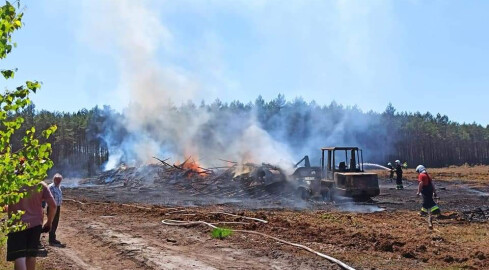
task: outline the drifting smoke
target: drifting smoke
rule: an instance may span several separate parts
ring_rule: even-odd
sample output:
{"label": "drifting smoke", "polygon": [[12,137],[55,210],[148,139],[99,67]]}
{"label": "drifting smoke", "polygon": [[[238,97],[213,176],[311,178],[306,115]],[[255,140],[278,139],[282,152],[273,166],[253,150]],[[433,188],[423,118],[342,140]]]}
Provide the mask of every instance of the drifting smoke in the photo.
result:
{"label": "drifting smoke", "polygon": [[275,163],[292,160],[287,147],[271,138],[269,134],[261,128],[252,114],[242,115],[225,115],[203,108],[197,109],[191,104],[176,108],[173,102],[183,102],[194,98],[200,87],[183,69],[162,65],[156,61],[159,50],[171,46],[172,36],[170,32],[160,21],[157,14],[144,5],[148,2],[134,1],[108,1],[103,3],[102,7],[89,5],[88,7],[111,11],[104,16],[102,21],[95,22],[92,29],[111,42],[116,42],[121,78],[119,86],[120,95],[129,97],[130,104],[120,115],[112,114],[109,124],[105,127],[108,132],[102,136],[108,144],[110,156],[105,169],[111,169],[122,161],[134,164],[151,162],[153,156],[168,157],[181,161],[190,156],[197,161],[203,157],[207,160],[221,158],[240,161],[263,162],[265,161]]}
{"label": "drifting smoke", "polygon": [[[146,6],[147,1],[105,1],[88,4],[86,12],[104,15],[89,23],[86,30],[90,38],[98,41],[97,49],[116,47],[111,53],[118,62],[121,76],[118,86],[118,96],[127,100],[129,106],[120,113],[106,111],[107,120],[104,129],[106,133],[101,135],[108,145],[110,156],[105,169],[111,169],[123,162],[131,165],[153,162],[152,157],[170,158],[174,161],[183,161],[189,156],[204,165],[210,165],[218,159],[223,159],[246,162],[281,164],[285,169],[304,154],[311,155],[313,162],[317,164],[319,160],[319,147],[331,145],[352,145],[367,146],[363,143],[373,138],[376,143],[385,132],[380,126],[378,116],[365,114],[355,108],[343,108],[333,103],[326,108],[297,99],[292,102],[287,102],[282,95],[268,103],[259,98],[253,105],[234,104],[236,108],[216,102],[210,105],[198,107],[187,101],[197,97],[202,86],[199,81],[183,68],[169,65],[164,65],[157,61],[160,50],[175,50],[172,34],[162,23],[155,11]],[[383,145],[374,145],[370,142],[369,148],[378,149]]]}

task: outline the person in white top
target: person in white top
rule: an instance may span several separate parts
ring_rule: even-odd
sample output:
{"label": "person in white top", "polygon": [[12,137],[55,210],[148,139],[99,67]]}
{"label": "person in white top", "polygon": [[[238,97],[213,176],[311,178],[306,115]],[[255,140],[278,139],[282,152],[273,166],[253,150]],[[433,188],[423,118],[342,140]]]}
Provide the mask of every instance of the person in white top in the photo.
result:
{"label": "person in white top", "polygon": [[[63,178],[61,174],[57,173],[56,173],[53,178],[53,183],[49,184],[49,189],[54,198],[57,207],[56,212],[49,235],[49,244],[53,246],[64,247],[64,246],[61,242],[56,239],[56,231],[58,226],[60,215],[60,208],[62,203],[62,199],[61,182]],[[48,206],[48,210],[49,212],[49,208]]]}

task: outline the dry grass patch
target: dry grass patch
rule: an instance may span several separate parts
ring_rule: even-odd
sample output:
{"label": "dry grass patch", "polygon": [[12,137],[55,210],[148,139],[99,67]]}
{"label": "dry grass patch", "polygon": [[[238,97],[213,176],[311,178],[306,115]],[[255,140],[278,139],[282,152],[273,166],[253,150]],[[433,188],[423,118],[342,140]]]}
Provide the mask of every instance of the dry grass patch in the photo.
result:
{"label": "dry grass patch", "polygon": [[[481,184],[489,184],[489,165],[478,165],[474,166],[464,165],[462,166],[453,166],[442,168],[428,168],[428,172],[429,172],[433,179],[437,180],[446,181],[454,181],[461,180],[468,183]],[[404,169],[404,178],[409,180],[413,180],[417,179],[417,174],[414,168]],[[384,179],[389,177],[389,172],[384,170],[375,170],[374,172],[378,173],[380,178],[384,178]]]}

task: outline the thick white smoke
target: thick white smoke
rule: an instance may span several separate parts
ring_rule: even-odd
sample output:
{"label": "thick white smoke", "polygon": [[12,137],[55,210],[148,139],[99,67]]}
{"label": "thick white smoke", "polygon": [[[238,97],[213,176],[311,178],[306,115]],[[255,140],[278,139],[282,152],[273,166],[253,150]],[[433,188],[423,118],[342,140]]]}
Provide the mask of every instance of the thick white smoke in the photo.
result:
{"label": "thick white smoke", "polygon": [[[132,164],[153,162],[152,156],[167,157],[181,161],[190,156],[197,160],[202,158],[204,165],[218,158],[234,160],[242,162],[264,162],[290,164],[292,159],[286,146],[276,141],[260,127],[252,113],[245,116],[231,116],[223,120],[224,116],[201,109],[194,113],[176,108],[175,104],[179,105],[195,98],[202,88],[197,79],[182,67],[162,63],[159,55],[160,51],[178,50],[178,44],[173,44],[172,33],[162,22],[156,10],[150,8],[147,1],[137,1],[122,0],[89,2],[84,7],[86,21],[83,29],[86,39],[97,49],[111,54],[118,63],[120,78],[117,88],[119,98],[129,103],[122,113],[122,117],[116,119],[117,125],[124,126],[127,133],[116,140],[112,139],[114,135],[109,129],[103,138],[108,142],[110,155],[106,169],[110,169],[118,165],[123,160]],[[226,125],[212,123],[228,121]]]}

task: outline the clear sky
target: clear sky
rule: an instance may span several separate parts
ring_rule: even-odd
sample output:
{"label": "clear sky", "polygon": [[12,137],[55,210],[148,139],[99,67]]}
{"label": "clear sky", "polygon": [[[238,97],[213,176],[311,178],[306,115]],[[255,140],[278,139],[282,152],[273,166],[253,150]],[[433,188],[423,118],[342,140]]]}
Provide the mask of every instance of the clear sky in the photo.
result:
{"label": "clear sky", "polygon": [[333,100],[344,105],[357,105],[364,110],[383,111],[390,101],[398,111],[442,113],[459,122],[474,122],[489,125],[489,36],[487,32],[489,1],[423,1],[419,0],[367,1],[293,1],[256,0],[218,1],[209,0],[149,1],[102,0],[96,1],[24,0],[25,11],[24,26],[14,37],[19,46],[0,67],[18,67],[15,80],[5,85],[13,86],[26,79],[36,79],[43,82],[43,89],[32,98],[38,109],[70,111],[106,104],[118,109],[123,108],[137,91],[139,77],[131,75],[133,71],[139,75],[149,72],[160,79],[157,84],[167,89],[164,95],[156,91],[154,98],[171,98],[177,101],[189,99],[199,102],[203,99],[210,102],[217,98],[226,101],[237,99],[245,102],[252,101],[259,95],[269,100],[282,92],[289,100],[301,95],[306,101],[315,100],[320,104],[328,104]]}

